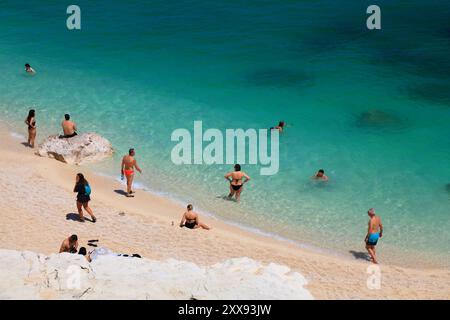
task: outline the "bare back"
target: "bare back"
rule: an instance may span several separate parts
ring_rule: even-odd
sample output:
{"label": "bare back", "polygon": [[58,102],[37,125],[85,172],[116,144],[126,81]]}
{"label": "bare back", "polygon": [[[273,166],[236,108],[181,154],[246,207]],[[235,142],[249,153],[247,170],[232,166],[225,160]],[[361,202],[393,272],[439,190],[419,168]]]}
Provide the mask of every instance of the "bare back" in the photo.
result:
{"label": "bare back", "polygon": [[381,219],[379,218],[381,217],[375,216],[370,219],[368,225],[369,223],[369,232],[372,233],[379,233],[380,231]]}
{"label": "bare back", "polygon": [[247,175],[243,172],[239,171],[234,171],[236,172],[232,172],[230,175],[232,179],[231,184],[234,185],[241,185],[244,183],[242,182],[243,178]]}
{"label": "bare back", "polygon": [[69,120],[65,120],[62,122],[62,126],[64,134],[64,135],[69,136],[74,134],[76,130],[76,126],[75,123]]}
{"label": "bare back", "polygon": [[188,221],[195,221],[197,219],[198,215],[196,212],[192,211],[186,211],[185,214],[185,219]]}

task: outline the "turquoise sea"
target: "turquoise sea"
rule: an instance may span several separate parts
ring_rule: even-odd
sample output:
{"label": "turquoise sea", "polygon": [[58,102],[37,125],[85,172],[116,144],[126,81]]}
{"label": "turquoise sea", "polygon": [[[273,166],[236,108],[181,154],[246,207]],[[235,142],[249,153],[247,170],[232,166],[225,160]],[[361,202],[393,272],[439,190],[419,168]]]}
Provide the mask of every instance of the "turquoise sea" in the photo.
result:
{"label": "turquoise sea", "polygon": [[[69,112],[82,131],[95,131],[109,139],[118,151],[114,158],[92,167],[102,173],[119,178],[120,156],[134,146],[144,174],[138,177],[140,187],[184,202],[192,202],[202,213],[324,251],[351,257],[363,251],[368,209],[373,206],[384,221],[385,234],[379,245],[380,261],[419,267],[450,266],[450,1],[377,0],[382,12],[382,30],[370,31],[366,28],[366,9],[373,1],[293,0],[244,1],[240,0],[121,1],[117,0],[75,1],[81,9],[82,30],[70,31],[66,28],[66,9],[73,2],[61,0],[28,0],[26,4],[11,0],[1,0],[0,5],[0,118],[14,125],[18,134],[27,134],[23,121],[29,108],[37,109],[38,140],[58,131],[64,113]],[[280,139],[280,172],[273,176],[259,176],[259,166],[242,166],[253,179],[246,187],[240,204],[223,200],[228,190],[223,175],[232,168],[228,165],[174,165],[169,157],[174,144],[169,137],[176,128],[193,129],[194,120],[202,120],[204,128],[268,128],[283,119],[290,125]],[[331,178],[327,185],[311,183],[310,178],[321,167]],[[28,62],[39,72],[33,78],[24,74],[23,65]]]}

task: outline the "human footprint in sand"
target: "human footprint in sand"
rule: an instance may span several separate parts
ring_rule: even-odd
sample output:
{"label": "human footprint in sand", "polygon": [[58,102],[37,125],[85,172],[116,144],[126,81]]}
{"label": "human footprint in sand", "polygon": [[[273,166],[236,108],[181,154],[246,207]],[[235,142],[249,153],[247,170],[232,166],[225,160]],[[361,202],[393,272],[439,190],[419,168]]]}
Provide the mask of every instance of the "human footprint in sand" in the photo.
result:
{"label": "human footprint in sand", "polygon": [[193,206],[194,205],[190,204],[187,206],[187,210],[183,215],[180,223],[180,227],[185,227],[191,229],[195,229],[200,228],[208,230],[210,230],[210,227],[205,224],[200,222],[199,218],[197,213],[193,211]]}
{"label": "human footprint in sand", "polygon": [[77,253],[78,243],[78,239],[77,235],[74,234],[69,237],[65,239],[62,243],[60,248],[59,253],[67,252],[68,253]]}
{"label": "human footprint in sand", "polygon": [[[226,174],[225,177],[229,182],[230,184],[230,192],[228,196],[229,200],[230,199],[234,196],[235,196],[237,202],[239,202],[241,193],[242,193],[244,184],[248,182],[250,178],[246,173],[241,171],[241,167],[238,163],[234,167],[235,171]],[[245,177],[245,181],[243,181],[244,179]]]}
{"label": "human footprint in sand", "polygon": [[134,178],[134,169],[135,169],[140,173],[142,173],[142,171],[138,165],[134,157],[135,156],[135,152],[134,148],[129,149],[129,154],[124,156],[122,160],[121,169],[121,175],[122,179],[126,176],[127,182],[127,191],[126,196],[129,197],[134,197],[132,189],[132,185]]}
{"label": "human footprint in sand", "polygon": [[88,182],[85,178],[83,174],[79,173],[76,176],[76,183],[74,188],[74,192],[77,192],[77,199],[76,203],[79,216],[81,222],[85,221],[83,214],[83,207],[91,217],[94,224],[97,220],[88,204],[91,199],[90,198],[91,190],[90,186]]}
{"label": "human footprint in sand", "polygon": [[372,207],[368,212],[370,219],[368,223],[368,231],[365,240],[367,250],[370,256],[373,263],[378,264],[375,247],[378,241],[382,236],[383,228],[380,217],[375,215],[375,211]]}

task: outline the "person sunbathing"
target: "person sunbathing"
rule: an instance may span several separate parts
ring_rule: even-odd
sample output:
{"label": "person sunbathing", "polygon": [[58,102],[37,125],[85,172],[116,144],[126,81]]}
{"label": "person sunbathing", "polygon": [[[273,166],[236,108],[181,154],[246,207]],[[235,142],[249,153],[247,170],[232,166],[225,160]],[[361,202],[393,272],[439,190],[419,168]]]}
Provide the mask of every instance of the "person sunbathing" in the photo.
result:
{"label": "person sunbathing", "polygon": [[189,229],[194,229],[201,228],[206,230],[210,230],[210,227],[205,224],[200,222],[199,218],[197,213],[193,211],[193,206],[194,205],[190,204],[187,206],[187,210],[183,215],[180,223],[180,227],[185,227]]}

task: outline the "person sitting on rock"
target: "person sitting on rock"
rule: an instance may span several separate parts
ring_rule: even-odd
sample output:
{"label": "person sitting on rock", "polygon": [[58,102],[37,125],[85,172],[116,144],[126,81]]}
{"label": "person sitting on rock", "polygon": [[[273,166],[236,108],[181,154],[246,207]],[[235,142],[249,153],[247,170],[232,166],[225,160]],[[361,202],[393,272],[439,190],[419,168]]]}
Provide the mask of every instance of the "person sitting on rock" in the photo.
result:
{"label": "person sitting on rock", "polygon": [[78,239],[77,235],[73,234],[62,242],[59,252],[60,253],[66,252],[69,253],[77,253],[78,243]]}
{"label": "person sitting on rock", "polygon": [[65,114],[65,120],[61,123],[64,135],[60,136],[60,138],[71,138],[76,136],[77,134],[77,129],[76,124],[72,121],[70,120],[70,116],[69,114]]}

